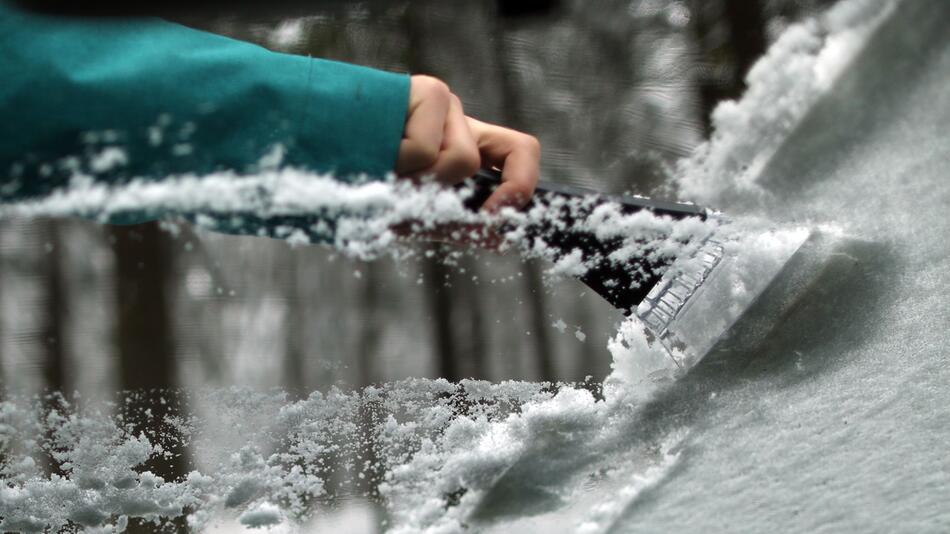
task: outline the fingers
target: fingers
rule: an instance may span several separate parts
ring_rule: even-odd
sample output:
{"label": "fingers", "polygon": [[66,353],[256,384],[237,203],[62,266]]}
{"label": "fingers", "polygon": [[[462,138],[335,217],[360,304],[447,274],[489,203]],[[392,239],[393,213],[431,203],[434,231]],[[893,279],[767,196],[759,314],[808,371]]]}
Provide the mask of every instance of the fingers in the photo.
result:
{"label": "fingers", "polygon": [[506,206],[523,207],[533,194],[539,177],[540,145],[536,138],[517,131],[485,123],[465,116],[461,102],[441,80],[428,76],[412,76],[410,84],[410,101],[403,138],[401,142],[395,171],[401,176],[413,178],[433,175],[439,183],[452,184],[458,183],[473,175],[481,167],[496,167],[502,169],[502,183],[482,206],[483,211],[494,212]]}
{"label": "fingers", "polygon": [[538,140],[532,136],[513,130],[489,124],[467,117],[469,128],[475,137],[481,157],[481,164],[486,167],[493,166],[502,170],[502,183],[484,203],[482,209],[489,212],[495,212],[506,206],[519,208],[525,205],[533,194],[539,178],[541,149]]}
{"label": "fingers", "polygon": [[480,158],[478,148],[464,115],[461,101],[454,95],[450,95],[450,103],[442,139],[442,146],[435,163],[430,167],[417,174],[424,175],[434,175],[438,182],[450,185],[461,182],[474,174],[480,168]]}
{"label": "fingers", "polygon": [[397,159],[395,172],[400,175],[408,175],[433,166],[437,161],[443,142],[443,136],[451,102],[451,94],[447,85],[436,78],[425,76],[413,76],[410,81],[410,92],[406,123]]}

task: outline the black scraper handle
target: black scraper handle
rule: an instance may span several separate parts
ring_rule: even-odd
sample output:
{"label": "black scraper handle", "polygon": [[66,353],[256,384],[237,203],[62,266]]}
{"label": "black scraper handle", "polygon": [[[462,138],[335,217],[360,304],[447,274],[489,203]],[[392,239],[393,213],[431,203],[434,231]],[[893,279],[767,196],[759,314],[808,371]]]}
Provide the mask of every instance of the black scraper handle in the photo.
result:
{"label": "black scraper handle", "polygon": [[[659,215],[667,215],[678,219],[686,217],[700,217],[705,219],[708,210],[695,205],[621,195],[610,195],[583,188],[541,181],[536,185],[536,198],[542,198],[547,195],[554,195],[569,198],[597,198],[595,205],[610,202],[620,205],[625,212],[632,213],[643,209],[647,209]],[[501,172],[496,170],[487,170],[481,169],[469,180],[473,193],[465,202],[466,206],[474,210],[479,208],[502,182]],[[531,200],[527,207],[531,206],[535,199]]]}
{"label": "black scraper handle", "polygon": [[[605,203],[616,203],[624,213],[633,213],[646,209],[658,215],[679,219],[690,217],[707,218],[707,210],[696,205],[670,202],[622,195],[608,195],[581,188],[550,183],[540,182],[526,209],[555,197],[584,199],[583,209],[561,209],[557,215],[565,224],[557,228],[553,225],[527,228],[528,232],[542,238],[552,248],[566,256],[579,248],[585,260],[594,259],[593,266],[579,279],[619,309],[630,314],[660,277],[658,271],[667,263],[653,263],[644,258],[636,259],[625,265],[618,265],[606,259],[610,253],[623,245],[623,239],[601,239],[575,225],[577,218],[585,216],[596,207]],[[501,183],[501,172],[494,170],[480,170],[465,184],[472,189],[472,195],[465,200],[468,209],[477,210]]]}

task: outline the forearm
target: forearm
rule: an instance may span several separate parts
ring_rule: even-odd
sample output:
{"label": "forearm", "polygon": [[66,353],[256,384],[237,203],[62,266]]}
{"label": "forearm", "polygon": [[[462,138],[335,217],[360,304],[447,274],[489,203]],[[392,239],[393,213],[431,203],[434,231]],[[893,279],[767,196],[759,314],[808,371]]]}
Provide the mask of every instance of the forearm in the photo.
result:
{"label": "forearm", "polygon": [[0,102],[5,120],[0,121],[0,169],[16,180],[15,187],[7,180],[6,195],[38,195],[62,184],[67,175],[48,172],[65,158],[78,155],[84,164],[105,144],[120,146],[126,153],[125,163],[109,170],[101,179],[120,180],[131,177],[160,177],[177,173],[201,173],[223,168],[246,172],[278,143],[285,148],[284,164],[335,174],[342,179],[362,174],[378,178],[393,170],[405,120],[409,88],[408,77],[340,63],[271,52],[257,46],[154,19],[119,21],[76,20],[20,13],[0,4],[0,76],[8,81],[0,91]]}

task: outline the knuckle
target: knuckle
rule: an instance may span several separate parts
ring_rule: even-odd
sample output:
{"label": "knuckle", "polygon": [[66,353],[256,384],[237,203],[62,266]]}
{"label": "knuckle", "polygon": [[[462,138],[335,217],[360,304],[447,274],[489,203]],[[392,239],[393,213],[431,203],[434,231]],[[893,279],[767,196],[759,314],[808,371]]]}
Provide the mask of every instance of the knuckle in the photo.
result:
{"label": "knuckle", "polygon": [[415,84],[428,95],[433,96],[437,96],[445,98],[449,98],[451,93],[447,84],[441,80],[435,77],[427,75],[417,75],[413,77],[413,83]]}
{"label": "knuckle", "polygon": [[522,200],[527,200],[532,194],[535,186],[531,183],[525,182],[523,183],[518,183],[515,187],[515,193],[518,198]]}
{"label": "knuckle", "polygon": [[529,151],[534,154],[540,155],[541,149],[541,144],[537,137],[528,134],[524,134],[522,142],[523,146]]}

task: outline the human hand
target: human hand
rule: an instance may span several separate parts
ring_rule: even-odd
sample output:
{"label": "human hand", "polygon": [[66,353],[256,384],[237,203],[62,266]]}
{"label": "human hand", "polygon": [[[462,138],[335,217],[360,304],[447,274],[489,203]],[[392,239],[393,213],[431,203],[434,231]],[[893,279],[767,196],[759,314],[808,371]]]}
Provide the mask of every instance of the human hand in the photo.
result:
{"label": "human hand", "polygon": [[502,183],[481,207],[485,211],[494,212],[505,206],[522,207],[531,197],[539,178],[540,145],[536,138],[527,134],[487,123],[465,116],[461,102],[449,89],[445,83],[431,76],[417,75],[411,77],[410,98],[404,135],[401,142],[395,171],[399,176],[417,179],[431,175],[440,183],[451,185],[459,183],[470,177],[481,167],[501,169]]}

